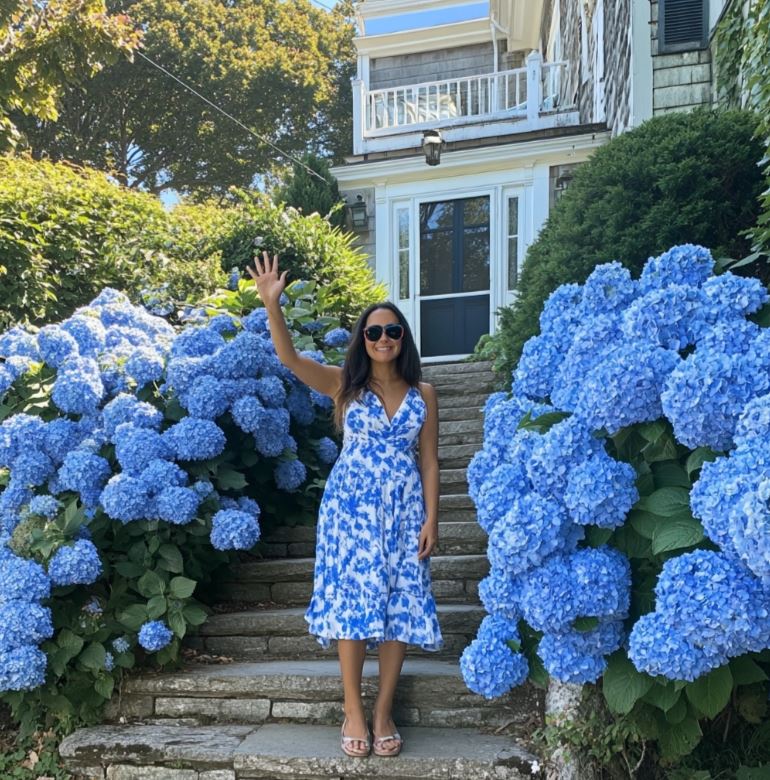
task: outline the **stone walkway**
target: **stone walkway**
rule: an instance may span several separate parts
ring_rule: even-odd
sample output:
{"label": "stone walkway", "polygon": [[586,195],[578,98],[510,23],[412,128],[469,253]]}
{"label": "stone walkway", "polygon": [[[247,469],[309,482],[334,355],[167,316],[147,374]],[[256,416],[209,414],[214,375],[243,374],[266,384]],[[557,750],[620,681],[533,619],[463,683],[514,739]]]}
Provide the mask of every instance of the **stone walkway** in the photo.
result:
{"label": "stone walkway", "polygon": [[[462,680],[457,660],[485,615],[478,598],[478,582],[487,574],[486,536],[477,523],[465,480],[465,468],[482,441],[482,405],[493,388],[491,368],[483,362],[426,366],[425,379],[435,385],[439,396],[441,488],[438,549],[431,558],[431,574],[446,648],[438,654],[409,647],[392,714],[406,743],[399,757],[355,759],[344,756],[339,747],[339,727],[342,720],[342,692],[335,644],[325,651],[307,632],[303,614],[311,593],[315,528],[277,530],[261,547],[268,558],[240,564],[222,586],[221,599],[261,606],[213,615],[189,644],[201,653],[230,657],[234,663],[223,665],[190,664],[184,671],[136,675],[125,682],[120,699],[110,706],[111,724],[76,731],[60,745],[69,770],[81,778],[116,780],[232,780],[250,778],[325,780],[364,778],[467,780],[518,780],[536,775],[536,757],[518,745],[540,721],[543,698],[527,685],[491,702],[469,691]],[[377,690],[377,663],[375,651],[369,653],[364,666],[363,690],[365,706],[369,712]]]}

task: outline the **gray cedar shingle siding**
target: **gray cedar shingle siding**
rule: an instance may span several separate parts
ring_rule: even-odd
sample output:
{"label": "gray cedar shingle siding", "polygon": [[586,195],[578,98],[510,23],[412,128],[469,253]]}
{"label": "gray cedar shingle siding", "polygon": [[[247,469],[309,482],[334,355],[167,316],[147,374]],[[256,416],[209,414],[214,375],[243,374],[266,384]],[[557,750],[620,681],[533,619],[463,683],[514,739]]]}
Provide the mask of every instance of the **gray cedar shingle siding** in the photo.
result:
{"label": "gray cedar shingle siding", "polygon": [[630,122],[631,76],[631,51],[632,33],[630,0],[604,0],[605,95],[607,126],[616,134],[627,128]]}
{"label": "gray cedar shingle siding", "polygon": [[[370,86],[371,90],[485,74],[494,72],[494,50],[491,42],[440,50],[406,54],[372,59],[370,63]],[[504,68],[505,40],[498,41],[499,68]]]}
{"label": "gray cedar shingle siding", "polygon": [[676,110],[687,110],[711,103],[711,54],[707,48],[668,54],[659,54],[658,29],[659,2],[653,0],[651,4],[653,72],[653,114],[665,113]]}

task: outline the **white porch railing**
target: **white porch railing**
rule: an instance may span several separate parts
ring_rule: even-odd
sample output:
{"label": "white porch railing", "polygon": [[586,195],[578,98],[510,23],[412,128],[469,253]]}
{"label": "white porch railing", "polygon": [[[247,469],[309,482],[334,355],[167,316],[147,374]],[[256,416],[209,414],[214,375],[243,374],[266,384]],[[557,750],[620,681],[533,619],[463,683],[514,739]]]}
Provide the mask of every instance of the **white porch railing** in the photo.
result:
{"label": "white porch railing", "polygon": [[528,57],[526,67],[494,73],[367,91],[361,82],[357,103],[363,115],[362,129],[365,137],[375,137],[401,131],[448,126],[490,120],[516,117],[535,119],[542,112],[569,110],[572,106],[563,105],[562,89],[567,62],[542,63],[541,55],[535,52]]}

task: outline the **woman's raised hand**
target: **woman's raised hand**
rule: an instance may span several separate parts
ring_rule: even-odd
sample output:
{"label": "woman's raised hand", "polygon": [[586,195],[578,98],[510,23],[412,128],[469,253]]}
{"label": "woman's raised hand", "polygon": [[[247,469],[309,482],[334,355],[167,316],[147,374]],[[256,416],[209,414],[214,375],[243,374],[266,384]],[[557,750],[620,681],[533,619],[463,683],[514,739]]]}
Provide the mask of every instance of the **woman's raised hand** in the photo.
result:
{"label": "woman's raised hand", "polygon": [[278,302],[286,284],[286,276],[289,270],[284,270],[279,276],[278,261],[278,254],[274,255],[272,262],[267,251],[263,251],[263,258],[262,263],[256,255],[254,261],[254,269],[247,265],[247,271],[255,282],[265,307]]}

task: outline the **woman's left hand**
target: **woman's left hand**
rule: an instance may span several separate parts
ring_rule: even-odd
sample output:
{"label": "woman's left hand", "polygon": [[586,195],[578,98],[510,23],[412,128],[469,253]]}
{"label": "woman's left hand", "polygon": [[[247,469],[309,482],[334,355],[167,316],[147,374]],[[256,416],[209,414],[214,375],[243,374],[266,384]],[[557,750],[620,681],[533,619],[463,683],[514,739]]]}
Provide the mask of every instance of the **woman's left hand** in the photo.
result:
{"label": "woman's left hand", "polygon": [[430,556],[438,541],[438,530],[436,521],[426,521],[423,525],[420,533],[418,545],[418,561]]}

